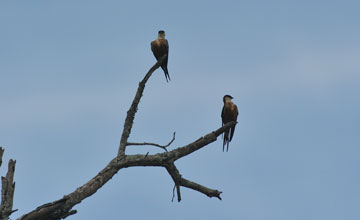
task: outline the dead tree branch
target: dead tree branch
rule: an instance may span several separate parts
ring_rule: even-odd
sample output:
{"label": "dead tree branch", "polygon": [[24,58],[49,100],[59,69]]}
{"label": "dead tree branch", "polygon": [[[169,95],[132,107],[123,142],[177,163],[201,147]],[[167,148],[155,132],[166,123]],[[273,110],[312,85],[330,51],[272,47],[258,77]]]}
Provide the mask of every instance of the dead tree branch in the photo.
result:
{"label": "dead tree branch", "polygon": [[180,188],[182,178],[180,173],[174,164],[175,163],[170,163],[166,165],[165,166],[165,167],[169,174],[172,178],[174,182],[177,192],[178,201],[179,203],[181,201],[181,197]]}
{"label": "dead tree branch", "polygon": [[[13,201],[15,186],[15,182],[13,182],[16,162],[15,160],[10,159],[8,165],[8,173],[7,171],[6,177],[1,177],[2,186],[1,195],[0,216],[0,220],[7,220],[11,214],[18,210],[12,210],[13,206]],[[1,146],[0,149],[0,167],[2,163],[2,158],[4,151],[4,150]]]}
{"label": "dead tree branch", "polygon": [[[123,168],[143,166],[156,166],[166,168],[168,172],[173,179],[177,189],[178,201],[181,201],[180,185],[200,192],[210,197],[216,197],[220,199],[220,191],[207,188],[201,185],[182,178],[173,162],[213,142],[227,129],[234,125],[237,122],[232,122],[228,123],[216,130],[200,138],[189,144],[170,151],[165,150],[175,139],[175,132],[172,141],[167,145],[163,146],[151,143],[135,143],[127,142],[132,128],[135,115],[147,81],[155,70],[160,67],[166,56],[164,56],[150,69],[144,78],[140,83],[133,101],[127,113],[121,138],[117,156],[110,161],[100,172],[86,183],[78,188],[73,192],[56,201],[40,206],[34,210],[22,216],[17,220],[58,220],[63,219],[77,212],[72,208],[83,200],[92,195],[113,177],[119,170]],[[151,155],[147,154],[125,155],[126,146],[133,145],[145,145],[145,144],[163,148],[166,152]]]}
{"label": "dead tree branch", "polygon": [[182,176],[177,168],[174,163],[170,163],[165,166],[165,167],[168,172],[172,178],[175,184],[177,191],[178,202],[182,201],[181,200],[180,186],[183,186],[194,190],[202,193],[208,196],[209,197],[216,197],[221,200],[220,194],[223,192],[220,192],[220,191],[208,188],[199,184],[193,182],[186,179],[182,178]]}
{"label": "dead tree branch", "polygon": [[[68,197],[64,196],[64,198],[58,200],[50,203],[47,203],[43,205],[38,207],[34,210],[27,214],[23,215],[20,219],[33,220],[40,220],[55,219],[59,219],[57,216],[59,208],[61,208],[68,199]],[[64,215],[64,219],[65,218],[70,215],[76,213],[76,210],[72,210],[66,215]]]}
{"label": "dead tree branch", "polygon": [[220,196],[220,195],[222,192],[220,191],[208,188],[199,184],[183,178],[181,180],[181,186],[195,190],[204,194],[208,196],[209,197],[215,197],[219,199],[220,200],[222,200]]}
{"label": "dead tree branch", "polygon": [[158,147],[166,151],[167,152],[168,152],[166,148],[170,146],[173,142],[175,139],[175,134],[176,134],[174,131],[173,136],[173,137],[171,141],[166,145],[161,145],[154,143],[145,142],[141,143],[128,142],[126,145],[128,146],[132,145],[139,146],[147,145],[154,146]]}
{"label": "dead tree branch", "polygon": [[163,57],[159,59],[157,63],[151,68],[145,76],[143,80],[139,83],[139,86],[133,101],[127,113],[127,116],[125,120],[123,132],[121,138],[118,152],[118,156],[124,156],[125,154],[126,144],[130,134],[135,116],[136,113],[138,108],[138,105],[143,94],[144,89],[146,83],[156,69],[159,68],[163,61],[166,59],[167,55],[164,55]]}
{"label": "dead tree branch", "polygon": [[230,122],[216,130],[208,134],[189,144],[179,148],[173,150],[169,152],[170,156],[174,161],[185,156],[190,154],[197,150],[198,150],[207,145],[215,141],[216,141],[217,137],[230,127],[237,123],[238,122]]}

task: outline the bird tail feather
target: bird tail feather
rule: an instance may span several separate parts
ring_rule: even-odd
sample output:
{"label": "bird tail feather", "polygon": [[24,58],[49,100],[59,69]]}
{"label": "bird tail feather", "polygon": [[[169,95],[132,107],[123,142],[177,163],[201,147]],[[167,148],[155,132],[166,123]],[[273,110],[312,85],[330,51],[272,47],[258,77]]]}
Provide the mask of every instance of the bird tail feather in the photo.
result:
{"label": "bird tail feather", "polygon": [[163,67],[162,65],[162,68],[164,72],[166,79],[167,82],[170,81],[170,78],[167,67]]}
{"label": "bird tail feather", "polygon": [[229,130],[227,130],[224,132],[223,143],[223,153],[225,149],[225,145],[227,145],[227,149],[228,151],[229,139]]}

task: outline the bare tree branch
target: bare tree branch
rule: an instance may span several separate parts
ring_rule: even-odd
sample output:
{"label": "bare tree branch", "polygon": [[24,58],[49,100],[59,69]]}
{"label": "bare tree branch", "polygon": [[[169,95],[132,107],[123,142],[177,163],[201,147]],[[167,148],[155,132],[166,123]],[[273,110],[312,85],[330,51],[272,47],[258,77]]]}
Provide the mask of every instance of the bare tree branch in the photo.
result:
{"label": "bare tree branch", "polygon": [[176,167],[174,163],[170,163],[165,166],[165,167],[172,178],[175,184],[177,190],[178,202],[182,201],[181,200],[180,186],[183,186],[194,190],[202,193],[208,196],[209,197],[216,197],[221,200],[220,194],[223,192],[220,192],[220,191],[208,188],[199,184],[193,182],[186,179],[182,178],[182,176]]}
{"label": "bare tree branch", "polygon": [[143,93],[145,86],[146,83],[156,69],[160,67],[160,66],[165,60],[167,56],[168,55],[164,55],[163,57],[159,59],[155,65],[151,68],[145,76],[143,80],[139,83],[139,86],[133,101],[127,113],[127,116],[125,120],[123,132],[121,137],[120,144],[118,152],[118,156],[124,156],[125,154],[126,144],[131,131],[135,115],[137,111],[137,108]]}
{"label": "bare tree branch", "polygon": [[175,136],[176,132],[174,132],[173,135],[173,137],[171,141],[166,145],[158,145],[160,144],[146,142],[140,143],[129,142],[126,144],[127,146],[134,145],[140,146],[145,145],[155,146],[161,148],[167,152],[168,152],[166,148],[170,146],[173,142],[175,140]]}
{"label": "bare tree branch", "polygon": [[198,150],[207,145],[215,141],[216,141],[217,137],[230,127],[237,123],[238,122],[230,122],[216,130],[208,134],[189,144],[179,148],[169,151],[170,156],[174,161],[187,155],[192,153],[197,150]]}
{"label": "bare tree branch", "polygon": [[[6,177],[1,177],[2,186],[1,195],[0,216],[0,220],[7,220],[11,214],[18,210],[12,210],[13,206],[13,201],[15,186],[15,182],[13,182],[16,162],[15,160],[10,159],[8,165],[8,171],[6,175]],[[1,146],[0,149],[0,167],[2,163],[2,158],[4,151],[4,150]]]}
{"label": "bare tree branch", "polygon": [[175,163],[168,163],[165,167],[168,172],[172,178],[174,182],[177,192],[178,202],[182,201],[181,200],[181,196],[180,189],[181,180],[182,178],[180,173],[174,164]]}
{"label": "bare tree branch", "polygon": [[195,190],[204,194],[208,196],[209,197],[216,197],[220,200],[222,200],[220,196],[220,195],[222,192],[217,190],[211,189],[196,183],[183,178],[181,180],[181,186],[182,186]]}

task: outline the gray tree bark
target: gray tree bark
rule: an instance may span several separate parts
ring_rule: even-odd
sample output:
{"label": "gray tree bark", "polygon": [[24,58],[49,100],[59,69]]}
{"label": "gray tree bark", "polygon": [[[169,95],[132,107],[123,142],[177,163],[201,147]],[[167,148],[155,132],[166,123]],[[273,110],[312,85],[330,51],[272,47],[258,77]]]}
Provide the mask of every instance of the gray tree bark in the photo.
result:
{"label": "gray tree bark", "polygon": [[[145,142],[139,143],[128,142],[136,112],[146,84],[148,80],[156,69],[160,67],[161,63],[165,60],[166,56],[164,56],[151,68],[139,84],[138,89],[131,105],[127,113],[117,155],[95,176],[86,183],[67,195],[60,199],[40,206],[34,210],[17,219],[20,220],[58,220],[63,219],[78,212],[72,208],[83,200],[92,195],[114,176],[120,169],[124,168],[142,166],[156,166],[165,168],[173,180],[176,188],[178,201],[180,202],[181,198],[180,186],[189,188],[202,193],[209,197],[215,197],[221,200],[220,196],[221,192],[217,190],[208,188],[199,184],[183,178],[174,163],[175,161],[192,153],[213,142],[227,129],[237,123],[235,122],[230,122],[198,139],[193,142],[168,152],[167,148],[175,139],[175,133],[169,144],[163,146],[158,144]],[[147,154],[126,155],[126,147],[132,145],[148,145],[162,148],[165,152],[151,155]]]}
{"label": "gray tree bark", "polygon": [[[15,169],[15,165],[16,161],[11,159],[10,158],[8,165],[8,171],[5,177],[3,175],[1,178],[2,187],[1,192],[0,216],[0,220],[7,220],[11,214],[18,210],[12,210],[13,206],[13,199],[15,187],[15,183],[13,181]],[[0,149],[0,167],[2,164],[2,159],[4,151],[4,150],[1,146]]]}

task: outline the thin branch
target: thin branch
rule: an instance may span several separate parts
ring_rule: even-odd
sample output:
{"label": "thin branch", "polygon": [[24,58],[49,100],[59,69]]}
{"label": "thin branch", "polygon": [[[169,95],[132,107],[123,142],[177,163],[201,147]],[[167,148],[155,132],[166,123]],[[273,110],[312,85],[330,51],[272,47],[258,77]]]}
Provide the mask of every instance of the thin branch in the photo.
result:
{"label": "thin branch", "polygon": [[[170,163],[165,166],[165,167],[172,178],[175,184],[177,190],[178,202],[180,202],[181,201],[180,186],[183,186],[194,190],[202,193],[208,196],[209,197],[215,197],[221,200],[220,194],[223,192],[217,190],[211,189],[194,182],[188,180],[182,177],[180,173],[174,164],[175,163]],[[174,191],[173,193],[173,199],[174,197]]]}
{"label": "thin branch", "polygon": [[205,146],[217,140],[218,135],[219,136],[226,130],[237,123],[238,122],[230,122],[228,123],[216,130],[210,133],[209,133],[193,142],[182,147],[173,150],[168,152],[170,157],[174,160],[174,161],[187,155],[190,154],[195,151],[200,149]]}
{"label": "thin branch", "polygon": [[169,163],[165,165],[165,167],[168,172],[172,178],[174,182],[177,192],[178,202],[182,201],[181,200],[181,196],[180,189],[181,180],[182,178],[180,173],[174,164],[175,163]]}
{"label": "thin branch", "polygon": [[132,145],[141,146],[146,145],[155,146],[160,148],[166,151],[167,152],[168,152],[166,148],[170,146],[173,142],[175,139],[175,134],[176,134],[174,131],[173,136],[173,137],[171,141],[166,145],[161,145],[154,143],[145,142],[141,143],[128,142],[126,145],[128,146]]}
{"label": "thin branch", "polygon": [[204,194],[208,196],[209,197],[215,197],[219,199],[220,200],[222,200],[220,196],[220,195],[222,192],[217,190],[211,189],[196,183],[183,178],[182,178],[181,182],[181,186],[182,186],[195,190]]}
{"label": "thin branch", "polygon": [[137,112],[138,106],[139,103],[144,91],[145,85],[148,80],[154,71],[158,68],[159,68],[162,63],[166,59],[167,55],[164,55],[163,57],[159,59],[155,65],[151,68],[145,76],[143,80],[139,83],[139,86],[133,101],[127,113],[126,119],[125,120],[123,132],[121,138],[118,152],[118,156],[123,157],[125,156],[125,152],[127,141],[131,132],[132,127],[136,112]]}
{"label": "thin branch", "polygon": [[19,210],[17,209],[13,210],[10,212],[10,215],[15,212]]}
{"label": "thin branch", "polygon": [[191,143],[182,147],[177,148],[173,150],[167,152],[159,153],[153,155],[149,155],[145,157],[143,154],[131,155],[126,155],[126,160],[130,166],[127,167],[134,166],[165,166],[167,162],[172,162],[189,154],[215,141],[218,136],[228,128],[234,125],[237,122],[230,122],[216,130],[211,132]]}

